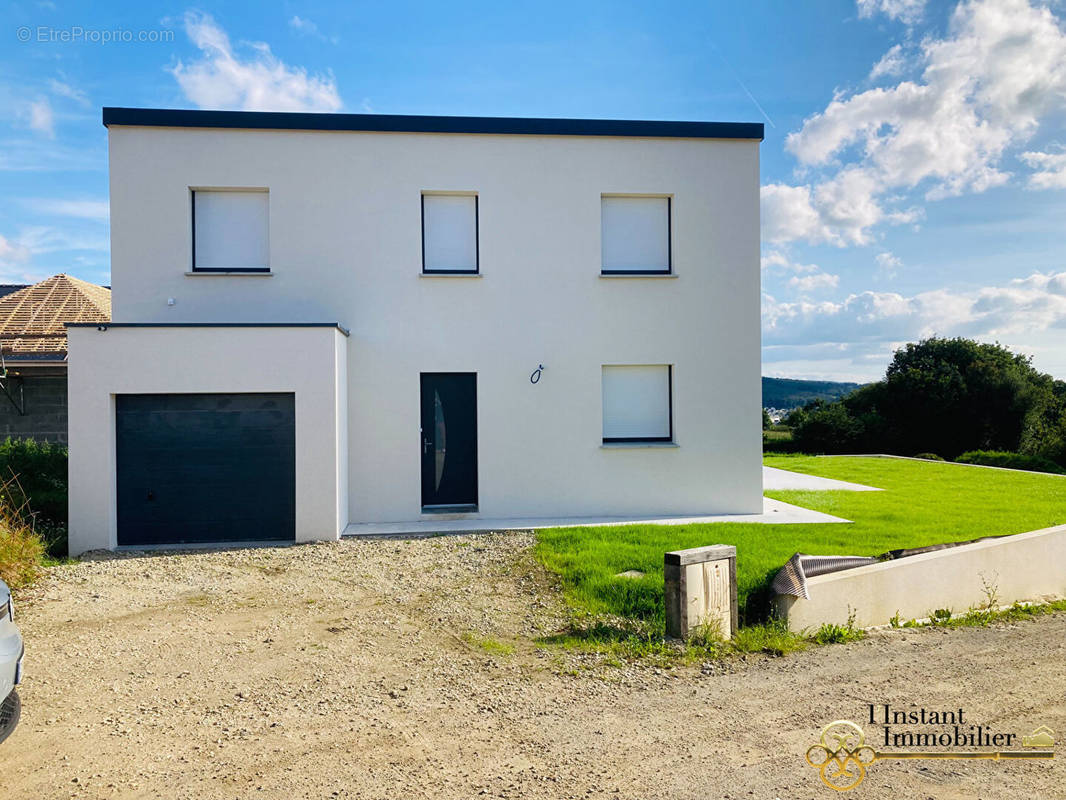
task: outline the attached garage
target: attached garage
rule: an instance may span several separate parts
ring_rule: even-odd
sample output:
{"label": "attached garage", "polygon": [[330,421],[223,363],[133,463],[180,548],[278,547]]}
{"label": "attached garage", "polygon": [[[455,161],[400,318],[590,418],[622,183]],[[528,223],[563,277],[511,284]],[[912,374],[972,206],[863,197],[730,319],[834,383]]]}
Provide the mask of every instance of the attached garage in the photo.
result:
{"label": "attached garage", "polygon": [[120,394],[115,396],[117,539],[118,545],[141,545],[251,541],[294,541],[296,528],[295,405],[293,393],[241,393],[235,394]]}

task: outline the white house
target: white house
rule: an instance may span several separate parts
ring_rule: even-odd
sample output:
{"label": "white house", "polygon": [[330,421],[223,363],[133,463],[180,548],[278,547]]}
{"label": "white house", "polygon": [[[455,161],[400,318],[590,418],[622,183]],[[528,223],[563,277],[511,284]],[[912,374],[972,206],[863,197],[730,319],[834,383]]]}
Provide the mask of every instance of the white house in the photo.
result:
{"label": "white house", "polygon": [[758,513],[762,511],[758,208],[760,124],[185,111],[106,108],[102,118],[109,131],[113,321],[69,328],[70,551],[157,543],[332,539],[380,524],[469,519],[471,527],[517,519]]}

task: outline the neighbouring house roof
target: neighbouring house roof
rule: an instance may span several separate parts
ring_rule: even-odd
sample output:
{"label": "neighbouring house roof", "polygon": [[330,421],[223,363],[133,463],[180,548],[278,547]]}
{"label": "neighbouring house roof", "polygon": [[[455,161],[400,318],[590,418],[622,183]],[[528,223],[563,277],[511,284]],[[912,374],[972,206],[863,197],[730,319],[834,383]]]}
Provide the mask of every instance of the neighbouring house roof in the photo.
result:
{"label": "neighbouring house roof", "polygon": [[0,284],[0,297],[3,297],[21,289],[27,288],[30,284]]}
{"label": "neighbouring house roof", "polygon": [[60,274],[0,297],[0,351],[6,361],[28,362],[65,360],[67,353],[67,339],[65,323],[72,322],[96,323],[109,321],[111,314],[111,293],[109,289],[64,274]]}
{"label": "neighbouring house roof", "polygon": [[261,129],[328,130],[333,131],[468,134],[487,134],[732,139],[761,140],[765,137],[763,123],[690,121],[670,121],[438,116],[288,112],[261,112],[155,109],[104,107],[102,117],[103,125]]}

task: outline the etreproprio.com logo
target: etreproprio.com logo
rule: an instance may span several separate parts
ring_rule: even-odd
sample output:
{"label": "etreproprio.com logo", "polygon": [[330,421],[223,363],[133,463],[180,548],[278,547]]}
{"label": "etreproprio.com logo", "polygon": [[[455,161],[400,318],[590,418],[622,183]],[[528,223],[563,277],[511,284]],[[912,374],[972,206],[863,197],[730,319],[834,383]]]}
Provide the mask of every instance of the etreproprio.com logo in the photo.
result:
{"label": "etreproprio.com logo", "polygon": [[20,26],[15,30],[16,38],[21,43],[66,44],[159,43],[169,43],[174,41],[175,35],[173,30],[160,29],[90,28],[75,25],[66,27],[46,26]]}

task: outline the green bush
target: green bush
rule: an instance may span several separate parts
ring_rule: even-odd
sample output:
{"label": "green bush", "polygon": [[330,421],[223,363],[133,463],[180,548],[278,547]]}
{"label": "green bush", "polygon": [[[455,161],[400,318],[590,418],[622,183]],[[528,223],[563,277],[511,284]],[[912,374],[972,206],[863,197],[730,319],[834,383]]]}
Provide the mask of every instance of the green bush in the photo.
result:
{"label": "green bush", "polygon": [[791,437],[781,438],[776,438],[764,435],[763,440],[763,453],[788,454],[794,454],[804,452],[798,443],[794,441]]}
{"label": "green bush", "polygon": [[974,450],[961,454],[955,461],[966,464],[974,464],[1057,474],[1066,474],[1066,470],[1050,460],[1044,457],[1001,451]]}
{"label": "green bush", "polygon": [[27,439],[7,438],[0,445],[0,478],[2,499],[20,514],[34,529],[47,544],[50,554],[56,557],[64,557],[67,551],[66,536],[68,516],[67,450],[64,446]]}

